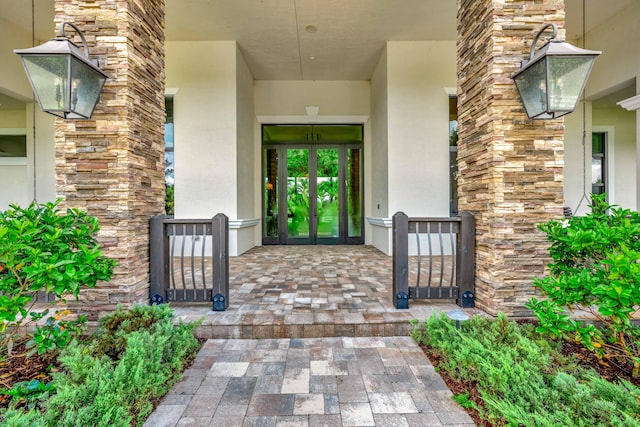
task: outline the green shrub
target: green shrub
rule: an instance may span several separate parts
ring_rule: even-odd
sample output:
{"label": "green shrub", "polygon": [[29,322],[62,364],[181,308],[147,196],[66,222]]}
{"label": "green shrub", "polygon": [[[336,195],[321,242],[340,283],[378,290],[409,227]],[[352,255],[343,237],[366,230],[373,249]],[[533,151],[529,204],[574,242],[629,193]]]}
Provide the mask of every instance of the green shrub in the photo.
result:
{"label": "green shrub", "polygon": [[[640,329],[630,321],[640,303],[640,215],[636,212],[611,206],[606,201],[605,195],[592,195],[591,213],[582,217],[573,217],[567,221],[554,220],[538,225],[551,243],[549,251],[553,261],[549,265],[550,275],[533,282],[548,299],[540,301],[534,298],[527,305],[535,314],[540,322],[539,331],[574,340],[594,352],[599,357],[613,357],[622,362],[632,364],[634,376],[640,375]],[[605,326],[601,328],[571,319],[567,312],[577,309],[586,310]]]}
{"label": "green shrub", "polygon": [[28,408],[32,409],[41,402],[49,398],[52,393],[55,392],[55,387],[50,381],[48,384],[35,379],[30,381],[25,381],[14,384],[11,389],[2,389],[2,393],[11,397],[11,406],[15,407],[15,406],[23,404]]}
{"label": "green shrub", "polygon": [[173,215],[174,213],[174,206],[175,190],[174,185],[166,185],[165,190],[165,210],[167,215]]}
{"label": "green shrub", "polygon": [[147,331],[151,333],[156,332],[157,328],[171,323],[173,317],[173,313],[167,304],[150,307],[138,305],[124,311],[120,306],[115,312],[106,315],[99,319],[99,326],[93,334],[94,342],[93,347],[96,354],[100,356],[105,355],[109,356],[112,360],[116,361],[120,360],[122,354],[126,348],[128,336],[133,332],[138,331]]}
{"label": "green shrub", "polygon": [[[43,313],[30,312],[37,293],[42,291],[55,296],[54,304],[68,294],[77,298],[82,286],[93,287],[99,281],[109,281],[116,261],[104,257],[95,236],[99,229],[98,220],[77,209],[67,209],[65,216],[59,212],[59,200],[54,203],[39,204],[35,202],[25,209],[13,204],[7,211],[0,212],[0,343],[5,352],[9,352],[12,335],[23,322],[43,318],[49,314],[48,309]],[[55,328],[60,313],[56,312],[53,323],[46,324],[35,331],[39,339],[31,342],[39,352],[65,345],[71,338],[73,329]]]}
{"label": "green shrub", "polygon": [[153,409],[152,402],[166,394],[179,378],[185,366],[196,354],[199,344],[193,335],[197,323],[173,325],[171,311],[165,306],[139,306],[129,310],[120,310],[102,319],[91,343],[84,345],[74,342],[65,349],[60,358],[64,371],[53,376],[57,392],[47,403],[45,412],[48,424],[54,426],[117,426],[142,425]]}
{"label": "green shrub", "polygon": [[497,425],[530,426],[640,426],[640,390],[626,381],[616,385],[600,378],[594,373],[586,373],[560,355],[557,343],[550,343],[538,334],[532,325],[518,326],[501,313],[495,321],[477,316],[456,329],[455,323],[442,314],[433,316],[422,324],[417,325],[412,334],[417,341],[428,346],[444,360],[438,368],[444,370],[453,378],[467,383],[472,382],[479,392],[486,407],[478,409],[482,417]]}
{"label": "green shrub", "polygon": [[16,409],[9,409],[2,414],[2,425],[5,427],[47,427],[46,419],[44,419],[39,411],[30,411],[26,412]]}

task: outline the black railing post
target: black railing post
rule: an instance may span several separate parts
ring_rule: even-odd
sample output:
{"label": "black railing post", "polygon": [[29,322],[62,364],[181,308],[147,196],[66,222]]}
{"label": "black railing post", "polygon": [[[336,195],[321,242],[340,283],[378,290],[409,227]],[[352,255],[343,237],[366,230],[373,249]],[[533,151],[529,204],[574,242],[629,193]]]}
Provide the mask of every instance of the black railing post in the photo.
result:
{"label": "black railing post", "polygon": [[151,304],[161,304],[166,302],[167,295],[166,291],[168,286],[169,278],[169,248],[168,250],[169,241],[165,231],[165,226],[164,221],[167,217],[163,215],[156,215],[151,218],[150,223],[150,300]]}
{"label": "black railing post", "polygon": [[475,220],[473,215],[468,212],[464,212],[460,215],[461,221],[460,231],[457,241],[457,277],[459,289],[459,296],[456,302],[460,306],[464,308],[474,307],[475,273]]}
{"label": "black railing post", "polygon": [[393,237],[392,247],[393,255],[393,292],[392,296],[394,305],[397,309],[408,309],[408,239],[408,216],[402,212],[397,212],[393,217],[392,233]]}
{"label": "black railing post", "polygon": [[213,249],[212,253],[213,263],[213,311],[225,311],[229,304],[229,272],[228,225],[228,217],[220,212],[212,218],[212,231]]}

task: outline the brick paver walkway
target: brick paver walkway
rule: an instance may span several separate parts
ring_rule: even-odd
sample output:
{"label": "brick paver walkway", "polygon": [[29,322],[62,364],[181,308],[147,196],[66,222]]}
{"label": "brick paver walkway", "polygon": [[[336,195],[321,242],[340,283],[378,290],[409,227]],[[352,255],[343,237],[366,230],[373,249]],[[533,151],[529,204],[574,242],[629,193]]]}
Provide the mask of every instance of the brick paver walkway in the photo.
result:
{"label": "brick paver walkway", "polygon": [[[473,425],[472,419],[451,399],[451,393],[419,347],[408,335],[412,329],[410,319],[427,319],[433,312],[446,311],[459,308],[451,301],[411,301],[409,310],[395,310],[391,296],[392,258],[369,246],[268,246],[254,248],[241,256],[230,259],[230,306],[225,312],[212,312],[210,304],[200,305],[173,306],[177,317],[185,321],[204,319],[197,332],[200,337],[208,339],[193,365],[151,416],[145,426],[283,427],[326,426],[437,426]],[[464,309],[470,314],[478,313],[473,309]]]}
{"label": "brick paver walkway", "polygon": [[473,426],[473,421],[451,398],[451,393],[420,348],[411,337],[331,337],[327,338],[247,340],[237,339],[210,339],[205,343],[192,367],[185,372],[183,378],[164,399],[146,423],[144,427],[169,426],[263,427],[346,426]]}

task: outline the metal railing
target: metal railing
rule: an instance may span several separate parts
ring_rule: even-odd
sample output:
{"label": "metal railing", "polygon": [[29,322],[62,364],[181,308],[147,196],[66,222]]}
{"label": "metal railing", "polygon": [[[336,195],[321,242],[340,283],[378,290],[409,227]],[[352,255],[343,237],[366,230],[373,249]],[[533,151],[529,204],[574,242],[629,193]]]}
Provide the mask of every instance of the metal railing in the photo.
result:
{"label": "metal railing", "polygon": [[[408,308],[408,299],[455,299],[458,305],[465,307],[472,306],[475,275],[474,257],[475,247],[475,226],[474,217],[469,213],[462,213],[459,217],[441,218],[410,218],[401,211],[393,215],[393,297],[395,308]],[[416,255],[410,256],[410,252]]]}
{"label": "metal railing", "polygon": [[154,216],[150,223],[150,296],[152,305],[171,301],[176,302],[186,301],[191,302],[213,302],[213,311],[224,311],[229,305],[229,281],[228,218],[223,214],[218,214],[211,219],[175,219],[164,216]]}

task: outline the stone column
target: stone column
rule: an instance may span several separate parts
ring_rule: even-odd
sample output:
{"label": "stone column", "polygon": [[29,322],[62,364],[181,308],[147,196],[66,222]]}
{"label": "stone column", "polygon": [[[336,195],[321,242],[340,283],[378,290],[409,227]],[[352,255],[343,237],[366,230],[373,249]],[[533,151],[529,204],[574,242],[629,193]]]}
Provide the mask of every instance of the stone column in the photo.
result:
{"label": "stone column", "polygon": [[527,58],[535,33],[546,23],[558,24],[560,38],[564,38],[564,0],[540,0],[535,2],[522,0],[458,0],[457,72],[458,76],[458,146],[459,178],[458,182],[459,210],[471,212],[476,216],[476,306],[494,314],[500,310],[514,316],[529,315],[524,305],[535,293],[532,283],[533,276],[542,276],[549,261],[546,237],[535,227],[538,223],[563,216],[563,119],[547,121],[529,121],[510,76],[520,68],[520,60]]}
{"label": "stone column", "polygon": [[164,211],[164,0],[85,0],[55,0],[56,29],[62,21],[72,22],[82,30],[87,40],[91,57],[100,59],[100,66],[111,78],[107,81],[99,103],[91,120],[55,120],[57,194],[65,198],[65,206],[82,208],[99,219],[101,227],[99,238],[108,256],[119,260],[112,282],[99,284],[96,288],[83,293],[83,310],[93,317],[116,308],[118,304],[127,306],[137,302],[147,302],[149,285],[149,218]]}

